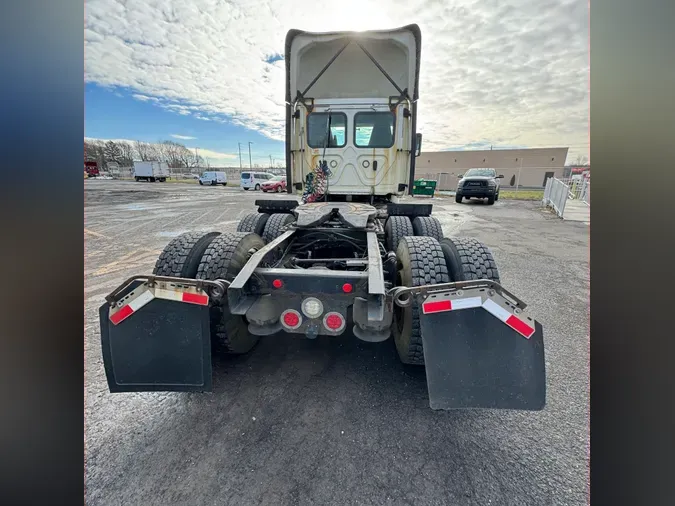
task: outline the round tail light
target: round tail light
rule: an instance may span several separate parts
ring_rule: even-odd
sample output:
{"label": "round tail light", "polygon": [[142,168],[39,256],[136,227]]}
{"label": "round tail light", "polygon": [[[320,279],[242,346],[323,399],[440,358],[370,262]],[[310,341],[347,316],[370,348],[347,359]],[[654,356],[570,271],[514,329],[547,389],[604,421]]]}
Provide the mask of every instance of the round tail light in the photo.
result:
{"label": "round tail light", "polygon": [[292,309],[288,309],[282,313],[281,317],[282,325],[289,329],[294,330],[300,327],[302,323],[302,318],[299,312]]}
{"label": "round tail light", "polygon": [[322,314],[324,309],[321,301],[313,297],[309,297],[304,299],[301,306],[303,313],[309,318],[318,318]]}
{"label": "round tail light", "polygon": [[345,328],[346,322],[344,318],[340,313],[334,312],[329,312],[324,316],[323,323],[325,327],[329,330],[333,332],[340,332]]}

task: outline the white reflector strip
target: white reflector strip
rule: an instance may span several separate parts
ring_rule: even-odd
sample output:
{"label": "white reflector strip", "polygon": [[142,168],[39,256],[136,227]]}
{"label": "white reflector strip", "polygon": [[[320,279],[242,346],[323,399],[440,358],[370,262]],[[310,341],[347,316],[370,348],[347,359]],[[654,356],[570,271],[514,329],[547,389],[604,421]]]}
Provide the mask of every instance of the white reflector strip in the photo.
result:
{"label": "white reflector strip", "polygon": [[128,304],[134,311],[136,311],[149,302],[154,298],[152,292],[148,290],[144,292]]}
{"label": "white reflector strip", "polygon": [[483,308],[489,312],[496,317],[504,322],[512,315],[507,311],[490,299],[486,299],[486,300],[483,304]]}
{"label": "white reflector strip", "polygon": [[146,290],[129,303],[121,307],[114,313],[108,317],[115,326],[127,318],[154,298],[152,292]]}
{"label": "white reflector strip", "polygon": [[173,300],[177,301],[182,302],[183,293],[178,291],[170,290],[162,288],[155,288],[155,297],[168,300]]}
{"label": "white reflector strip", "polygon": [[475,297],[472,297],[460,299],[455,299],[451,301],[452,305],[452,310],[472,308],[480,307],[482,304],[482,298],[479,296]]}

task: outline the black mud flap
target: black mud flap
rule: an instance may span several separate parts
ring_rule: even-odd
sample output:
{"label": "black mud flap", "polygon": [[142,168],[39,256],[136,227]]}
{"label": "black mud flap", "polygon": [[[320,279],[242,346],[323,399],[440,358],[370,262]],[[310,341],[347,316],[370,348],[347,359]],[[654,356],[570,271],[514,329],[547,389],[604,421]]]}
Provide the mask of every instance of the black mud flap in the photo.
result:
{"label": "black mud flap", "polygon": [[534,326],[534,332],[528,339],[481,307],[474,307],[457,311],[443,311],[420,315],[421,330],[430,404],[431,409],[483,408],[525,410],[540,410],[544,408],[546,393],[545,363],[542,326],[534,320],[529,320]]}
{"label": "black mud flap", "polygon": [[190,304],[172,300],[153,298],[137,311],[115,324],[110,320],[111,306],[106,303],[100,307],[101,340],[103,360],[110,392],[175,391],[210,391],[212,374],[209,317],[209,305]]}

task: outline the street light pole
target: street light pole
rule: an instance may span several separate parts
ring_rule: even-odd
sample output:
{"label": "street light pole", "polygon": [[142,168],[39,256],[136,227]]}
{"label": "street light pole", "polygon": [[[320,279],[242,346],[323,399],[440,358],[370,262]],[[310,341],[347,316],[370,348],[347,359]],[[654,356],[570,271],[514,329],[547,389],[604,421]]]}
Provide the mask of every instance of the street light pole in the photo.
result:
{"label": "street light pole", "polygon": [[238,143],[239,151],[240,168],[240,172],[242,170],[242,166],[241,149],[241,144],[240,142]]}
{"label": "street light pole", "polygon": [[271,154],[269,155],[270,161],[270,168],[272,168],[273,164],[273,160]]}
{"label": "street light pole", "polygon": [[252,142],[250,141],[248,142],[249,152],[249,166],[252,170],[251,150],[251,146]]}

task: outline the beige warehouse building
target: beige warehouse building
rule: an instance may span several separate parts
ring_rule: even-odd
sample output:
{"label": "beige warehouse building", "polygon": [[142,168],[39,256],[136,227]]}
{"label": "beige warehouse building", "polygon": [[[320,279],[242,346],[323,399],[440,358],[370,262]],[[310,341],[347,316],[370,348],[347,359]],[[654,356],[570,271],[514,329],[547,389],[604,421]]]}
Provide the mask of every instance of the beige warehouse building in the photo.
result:
{"label": "beige warehouse building", "polygon": [[561,148],[513,149],[506,149],[454,151],[422,152],[416,160],[415,179],[426,179],[438,181],[437,190],[456,190],[458,176],[471,168],[495,168],[498,174],[505,175],[500,184],[504,187],[519,187],[544,188],[547,177],[563,177],[564,168],[569,148]]}

